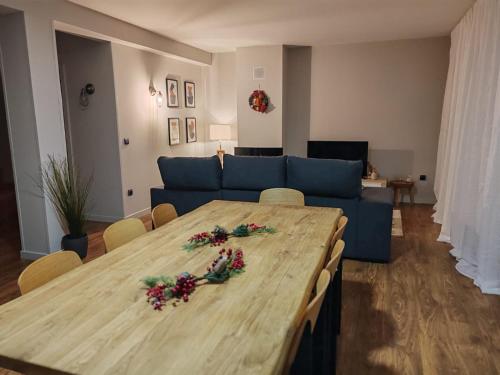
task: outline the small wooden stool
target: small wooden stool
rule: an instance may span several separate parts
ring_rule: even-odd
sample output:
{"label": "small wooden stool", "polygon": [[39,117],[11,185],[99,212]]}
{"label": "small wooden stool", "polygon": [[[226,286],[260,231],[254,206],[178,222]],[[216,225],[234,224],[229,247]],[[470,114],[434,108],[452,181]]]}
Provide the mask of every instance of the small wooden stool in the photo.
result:
{"label": "small wooden stool", "polygon": [[394,189],[394,196],[395,206],[397,207],[400,205],[401,197],[403,193],[402,189],[406,189],[410,197],[410,201],[413,206],[414,202],[414,182],[412,181],[410,182],[402,180],[394,180],[390,182],[390,186]]}

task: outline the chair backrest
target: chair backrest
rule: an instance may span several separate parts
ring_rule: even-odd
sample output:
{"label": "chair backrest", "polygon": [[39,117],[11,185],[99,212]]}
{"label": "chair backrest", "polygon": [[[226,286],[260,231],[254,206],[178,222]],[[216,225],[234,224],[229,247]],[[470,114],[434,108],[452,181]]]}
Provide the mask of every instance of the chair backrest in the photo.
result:
{"label": "chair backrest", "polygon": [[169,222],[178,217],[178,215],[175,208],[172,204],[168,203],[164,203],[157,206],[152,210],[152,218],[153,224],[155,229]]}
{"label": "chair backrest", "polygon": [[70,251],[59,251],[45,256],[36,260],[27,266],[20,275],[18,279],[18,284],[21,294],[25,294],[41,286],[63,274],[83,264],[76,252]]}
{"label": "chair backrest", "polygon": [[348,218],[345,216],[341,216],[337,224],[337,228],[334,234],[331,239],[329,252],[327,255],[327,261],[329,260],[332,254],[332,250],[338,241],[338,240],[342,239],[346,226],[348,222]]}
{"label": "chair backrest", "polygon": [[143,223],[140,219],[134,218],[130,218],[116,222],[111,225],[104,231],[103,236],[104,241],[107,253],[146,233],[146,229]]}
{"label": "chair backrest", "polygon": [[334,246],[333,249],[331,256],[325,268],[332,274],[332,278],[336,271],[342,255],[342,253],[345,247],[345,242],[342,240],[338,240]]}
{"label": "chair backrest", "polygon": [[259,203],[263,204],[286,205],[292,205],[303,206],[305,205],[304,194],[298,190],[285,188],[273,188],[264,190],[260,193]]}
{"label": "chair backrest", "polygon": [[327,289],[331,279],[331,275],[329,271],[325,269],[323,269],[320,274],[316,283],[315,294],[314,298],[309,303],[302,318],[301,322],[294,336],[290,350],[288,354],[287,362],[286,366],[288,371],[290,369],[297,354],[304,331],[305,326],[309,321],[311,329],[311,333],[313,332],[317,321],[320,310],[326,294]]}

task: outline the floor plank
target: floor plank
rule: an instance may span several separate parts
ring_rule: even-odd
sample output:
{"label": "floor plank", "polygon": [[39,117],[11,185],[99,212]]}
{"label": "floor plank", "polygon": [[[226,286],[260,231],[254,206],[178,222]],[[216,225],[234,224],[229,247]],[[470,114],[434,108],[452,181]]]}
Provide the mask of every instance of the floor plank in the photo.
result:
{"label": "floor plank", "polygon": [[[483,295],[470,279],[462,276],[454,269],[456,262],[449,254],[449,246],[435,241],[439,232],[439,225],[433,224],[431,217],[433,207],[424,205],[401,205],[405,237],[392,239],[392,261],[389,265],[349,261],[345,261],[344,266],[342,332],[339,339],[339,348],[337,374],[349,375],[370,374],[500,374],[500,297]],[[0,234],[0,304],[19,296],[16,282],[17,277],[27,263],[20,260],[18,255],[19,239],[17,235],[7,236],[3,230]],[[109,224],[92,222],[88,224],[89,242],[89,255],[85,261],[90,261],[105,253],[101,234]],[[149,215],[142,218],[150,231],[151,223]]]}

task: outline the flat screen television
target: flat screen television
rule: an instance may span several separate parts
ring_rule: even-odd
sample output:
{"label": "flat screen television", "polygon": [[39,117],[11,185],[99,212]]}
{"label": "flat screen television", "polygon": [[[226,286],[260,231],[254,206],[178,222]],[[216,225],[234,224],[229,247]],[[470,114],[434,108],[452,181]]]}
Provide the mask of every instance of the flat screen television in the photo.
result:
{"label": "flat screen television", "polygon": [[329,159],[354,160],[361,160],[363,163],[363,172],[362,177],[367,175],[368,141],[308,141],[308,157],[312,158]]}

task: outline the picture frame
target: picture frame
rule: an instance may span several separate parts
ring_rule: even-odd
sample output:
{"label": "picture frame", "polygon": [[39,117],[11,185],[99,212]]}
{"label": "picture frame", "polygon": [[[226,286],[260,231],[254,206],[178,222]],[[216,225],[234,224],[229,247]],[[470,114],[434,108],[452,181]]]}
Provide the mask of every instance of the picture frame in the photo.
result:
{"label": "picture frame", "polygon": [[190,143],[197,142],[197,129],[196,118],[194,117],[186,117],[185,119],[186,135],[186,139],[187,143]]}
{"label": "picture frame", "polygon": [[180,144],[180,119],[178,118],[168,118],[168,129],[169,145],[176,145]]}
{"label": "picture frame", "polygon": [[184,81],[184,87],[185,107],[188,108],[195,108],[196,102],[195,104],[196,99],[195,88],[195,83],[190,81]]}
{"label": "picture frame", "polygon": [[175,108],[179,107],[179,97],[178,82],[176,79],[168,78],[167,77],[166,82],[166,83],[167,106],[171,108]]}

